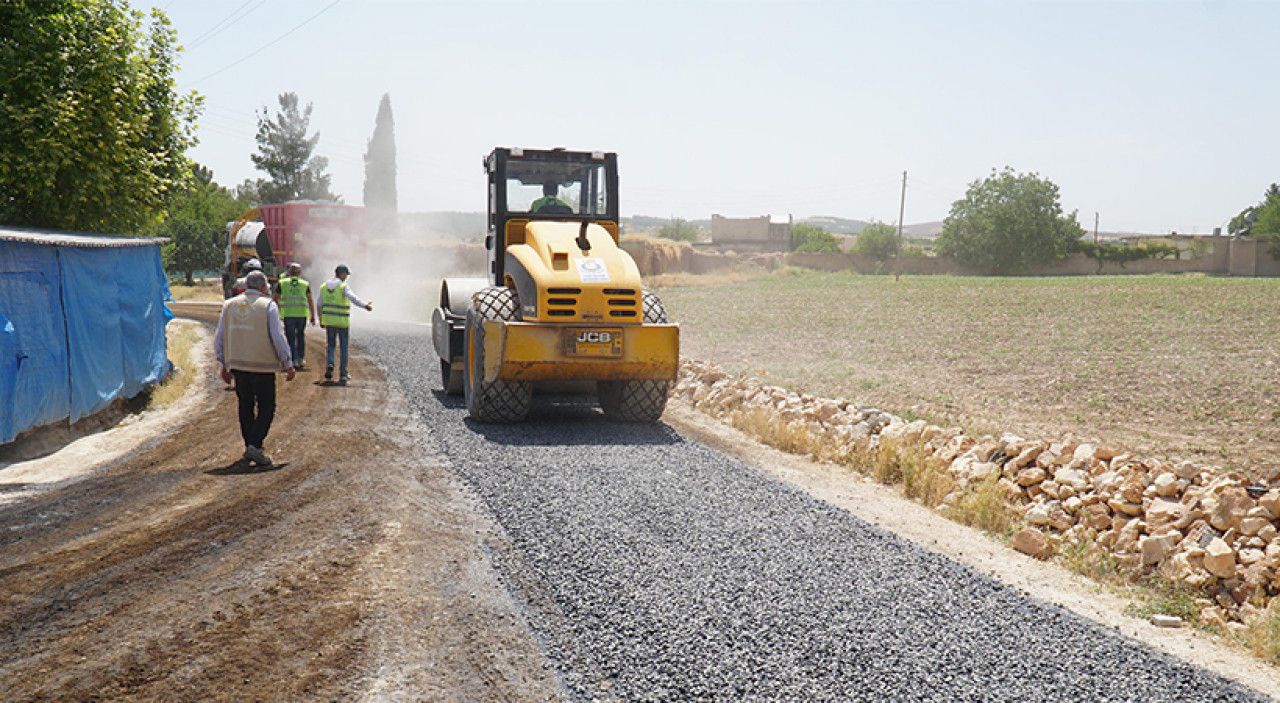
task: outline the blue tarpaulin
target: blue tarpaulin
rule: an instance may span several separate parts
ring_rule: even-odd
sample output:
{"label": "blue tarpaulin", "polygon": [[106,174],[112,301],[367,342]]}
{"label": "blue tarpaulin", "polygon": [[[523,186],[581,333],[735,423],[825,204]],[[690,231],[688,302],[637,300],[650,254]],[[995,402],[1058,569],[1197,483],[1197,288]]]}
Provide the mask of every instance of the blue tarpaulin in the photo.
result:
{"label": "blue tarpaulin", "polygon": [[0,443],[8,442],[27,429],[62,420],[73,422],[101,410],[117,399],[131,397],[162,379],[168,370],[164,329],[170,315],[164,304],[170,294],[160,258],[159,241],[73,235],[54,232],[0,228]]}

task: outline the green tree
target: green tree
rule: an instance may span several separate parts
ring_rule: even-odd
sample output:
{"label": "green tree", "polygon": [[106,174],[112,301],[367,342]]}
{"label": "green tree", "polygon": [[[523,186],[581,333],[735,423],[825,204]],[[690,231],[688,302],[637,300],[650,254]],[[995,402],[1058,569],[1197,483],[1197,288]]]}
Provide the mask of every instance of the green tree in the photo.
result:
{"label": "green tree", "polygon": [[797,252],[814,253],[840,253],[839,243],[834,236],[821,227],[805,223],[792,225],[792,250]]}
{"label": "green tree", "polygon": [[330,191],[331,176],[326,173],[328,159],[313,153],[321,135],[308,135],[312,104],[300,109],[297,94],[289,92],[278,95],[279,109],[273,119],[265,107],[259,115],[256,139],[259,151],[250,157],[255,166],[269,176],[269,180],[257,179],[256,184],[258,204],[302,199],[335,200],[339,198]]}
{"label": "green tree", "polygon": [[164,266],[167,272],[184,274],[185,285],[194,285],[194,272],[220,268],[224,261],[223,235],[226,225],[251,205],[214,181],[212,172],[198,164],[193,166],[193,178],[190,186],[175,196],[170,204],[165,219],[151,228],[150,235],[168,237],[171,241],[162,248]]}
{"label": "green tree", "polygon": [[668,223],[659,228],[657,235],[660,237],[676,241],[693,242],[698,241],[701,237],[701,231],[698,227],[683,219],[679,218],[672,218]]}
{"label": "green tree", "polygon": [[1001,274],[1022,273],[1052,260],[1065,257],[1084,233],[1073,213],[1063,215],[1057,185],[1033,173],[1019,174],[1007,167],[1000,171],[993,170],[989,177],[971,183],[964,198],[954,202],[936,244],[938,252],[992,273]]}
{"label": "green tree", "polygon": [[1258,210],[1256,220],[1252,228],[1252,236],[1271,241],[1270,252],[1275,258],[1280,258],[1280,193],[1274,197],[1270,197]]}
{"label": "green tree", "polygon": [[373,134],[369,140],[365,156],[365,177],[363,193],[363,204],[368,209],[370,227],[373,231],[394,237],[397,229],[397,217],[396,150],[393,118],[389,94],[384,94],[378,107]]}
{"label": "green tree", "polygon": [[195,144],[194,123],[200,109],[200,98],[193,92],[178,94],[174,80],[177,64],[176,34],[164,13],[153,9],[146,29],[143,14],[130,8],[126,0],[11,0],[0,3],[0,223],[74,230],[135,233],[156,220],[173,194],[183,188],[190,171],[185,151]]}
{"label": "green tree", "polygon": [[1262,212],[1270,203],[1280,200],[1280,184],[1272,183],[1267,189],[1261,202],[1256,205],[1247,207],[1230,220],[1228,227],[1228,233],[1232,236],[1251,236],[1256,222]]}
{"label": "green tree", "polygon": [[895,227],[886,223],[874,222],[864,228],[857,236],[854,247],[856,253],[882,261],[896,255],[900,249],[900,241]]}
{"label": "green tree", "polygon": [[270,202],[262,198],[261,190],[261,186],[268,182],[262,179],[245,179],[242,183],[232,188],[233,194],[239,199],[247,203],[249,207],[255,207]]}

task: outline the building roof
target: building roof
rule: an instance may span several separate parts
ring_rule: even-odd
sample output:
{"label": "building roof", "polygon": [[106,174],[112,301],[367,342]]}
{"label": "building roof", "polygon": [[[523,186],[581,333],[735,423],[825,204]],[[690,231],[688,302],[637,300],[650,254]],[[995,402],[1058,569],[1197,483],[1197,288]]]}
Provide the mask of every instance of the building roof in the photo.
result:
{"label": "building roof", "polygon": [[0,242],[17,242],[42,245],[87,248],[106,248],[156,246],[168,242],[168,238],[152,238],[126,237],[122,235],[95,234],[71,232],[55,230],[6,226],[0,225]]}

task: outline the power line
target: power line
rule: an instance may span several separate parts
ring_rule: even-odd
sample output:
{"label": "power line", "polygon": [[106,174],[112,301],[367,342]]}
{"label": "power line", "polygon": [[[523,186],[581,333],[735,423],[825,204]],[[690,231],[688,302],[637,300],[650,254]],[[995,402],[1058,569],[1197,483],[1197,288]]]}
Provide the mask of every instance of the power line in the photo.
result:
{"label": "power line", "polygon": [[230,13],[203,33],[191,41],[195,42],[199,42],[223,25],[226,21],[241,11],[245,7],[252,3],[254,0],[244,0],[246,1],[237,7]]}
{"label": "power line", "polygon": [[238,60],[226,66],[187,84],[188,86],[197,84],[216,76],[240,64],[286,38],[311,22],[342,1],[334,0],[332,2],[294,27]]}
{"label": "power line", "polygon": [[255,5],[254,5],[234,19],[217,30],[193,41],[191,45],[186,47],[188,51],[196,48],[208,42],[243,19],[251,14],[268,1],[266,0],[261,0]]}

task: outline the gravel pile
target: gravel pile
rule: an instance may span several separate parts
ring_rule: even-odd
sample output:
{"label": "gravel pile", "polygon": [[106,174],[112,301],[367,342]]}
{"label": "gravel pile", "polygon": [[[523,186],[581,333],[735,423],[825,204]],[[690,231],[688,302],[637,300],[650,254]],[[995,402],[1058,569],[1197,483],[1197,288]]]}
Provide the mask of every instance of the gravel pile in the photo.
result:
{"label": "gravel pile", "polygon": [[608,422],[591,406],[558,399],[538,399],[530,423],[490,427],[469,422],[460,402],[439,394],[438,370],[427,327],[385,325],[357,330],[356,337],[402,387],[456,470],[487,505],[513,544],[494,555],[504,580],[527,609],[529,618],[570,693],[577,699],[669,700],[674,699],[932,701],[1037,700],[1248,701],[1264,698],[1003,585],[885,532],[704,446],[685,440],[664,426],[635,426]]}

